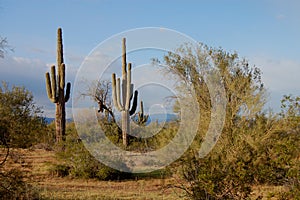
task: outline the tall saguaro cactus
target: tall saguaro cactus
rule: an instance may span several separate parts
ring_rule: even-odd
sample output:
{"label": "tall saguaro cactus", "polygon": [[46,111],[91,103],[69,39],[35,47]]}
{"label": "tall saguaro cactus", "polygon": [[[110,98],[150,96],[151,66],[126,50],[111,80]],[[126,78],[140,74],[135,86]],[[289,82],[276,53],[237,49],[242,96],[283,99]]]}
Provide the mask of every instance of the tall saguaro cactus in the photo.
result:
{"label": "tall saguaro cactus", "polygon": [[[127,63],[126,62],[126,40],[127,39],[123,38],[122,43],[122,80],[119,79],[121,78],[116,78],[116,74],[114,72],[112,75],[112,94],[114,105],[117,109],[117,110],[121,112],[122,130],[123,145],[126,147],[127,145],[127,135],[130,134],[130,116],[134,114],[136,110],[137,106],[137,99],[138,93],[136,90],[134,93],[133,104],[131,108],[130,107],[130,103],[132,99],[134,86],[131,82],[131,63],[128,63],[128,66],[126,67]],[[122,81],[122,85],[120,85],[121,83]],[[122,94],[121,92],[122,89]]]}
{"label": "tall saguaro cactus", "polygon": [[61,28],[58,28],[57,33],[57,66],[58,68],[56,76],[56,69],[54,65],[51,68],[51,78],[50,80],[50,75],[48,71],[45,75],[46,79],[46,86],[48,97],[50,101],[56,104],[56,115],[55,119],[56,129],[56,143],[58,143],[65,140],[66,115],[65,108],[65,104],[69,99],[70,95],[71,83],[69,82],[67,83],[66,88],[66,93],[65,90],[65,66],[63,56],[62,32]]}

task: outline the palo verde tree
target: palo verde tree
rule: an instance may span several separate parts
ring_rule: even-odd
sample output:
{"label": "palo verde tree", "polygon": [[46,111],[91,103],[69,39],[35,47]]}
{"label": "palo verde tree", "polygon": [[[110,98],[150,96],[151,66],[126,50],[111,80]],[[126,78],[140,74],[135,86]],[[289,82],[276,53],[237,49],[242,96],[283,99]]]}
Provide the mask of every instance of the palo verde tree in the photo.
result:
{"label": "palo verde tree", "polygon": [[[129,62],[127,67],[126,56],[126,40],[127,39],[123,38],[122,43],[122,80],[119,79],[121,78],[116,78],[116,74],[114,72],[112,75],[112,94],[114,106],[118,109],[117,110],[121,112],[122,128],[122,132],[123,144],[126,148],[127,144],[127,136],[130,132],[130,116],[134,114],[136,110],[137,106],[137,101],[138,93],[136,90],[134,93],[133,103],[131,107],[131,104],[130,106],[133,95],[133,90],[134,86],[131,82],[131,62],[130,64]],[[122,89],[122,94],[121,92]]]}
{"label": "palo verde tree", "polygon": [[58,28],[57,35],[57,65],[58,69],[57,72],[57,76],[56,74],[56,70],[55,66],[51,66],[51,80],[49,72],[46,73],[46,86],[48,97],[50,101],[56,104],[56,114],[55,118],[56,130],[56,142],[58,143],[65,140],[65,136],[66,118],[65,103],[69,100],[70,94],[71,84],[69,81],[66,86],[66,92],[65,89],[65,66],[63,56],[63,51],[62,32],[61,28]]}
{"label": "palo verde tree", "polygon": [[[182,168],[182,177],[190,183],[189,187],[183,187],[187,195],[193,199],[244,199],[248,197],[251,191],[251,185],[254,180],[253,156],[256,151],[256,147],[262,139],[268,128],[267,126],[254,128],[254,121],[258,119],[262,112],[265,101],[265,90],[262,83],[260,70],[255,67],[250,67],[247,61],[238,57],[237,53],[229,53],[220,48],[217,49],[201,44],[198,47],[186,45],[181,47],[174,53],[169,53],[164,59],[166,65],[170,73],[174,74],[181,78],[184,84],[190,85],[194,88],[201,113],[197,136],[189,151],[177,162]],[[213,74],[216,69],[220,75],[220,81],[224,86],[227,101],[226,112],[226,118],[222,133],[215,147],[205,158],[197,158],[199,148],[208,129],[211,119],[211,98],[208,87],[206,83],[207,74]],[[210,64],[214,64],[215,68],[209,68]],[[180,87],[178,89],[180,93]]]}

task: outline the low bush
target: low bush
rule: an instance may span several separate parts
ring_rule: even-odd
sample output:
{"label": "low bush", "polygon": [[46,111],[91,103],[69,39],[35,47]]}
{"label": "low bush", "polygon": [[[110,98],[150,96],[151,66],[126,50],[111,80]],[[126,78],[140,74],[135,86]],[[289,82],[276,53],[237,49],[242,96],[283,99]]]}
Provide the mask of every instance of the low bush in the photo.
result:
{"label": "low bush", "polygon": [[67,128],[67,134],[66,141],[64,144],[64,150],[56,153],[57,158],[61,161],[61,164],[55,166],[51,170],[53,174],[60,176],[69,176],[81,178],[93,178],[101,180],[118,180],[128,178],[130,177],[130,174],[121,172],[117,170],[111,168],[103,164],[93,157],[90,153],[85,147],[83,143],[77,134],[75,128],[74,123],[68,123]]}

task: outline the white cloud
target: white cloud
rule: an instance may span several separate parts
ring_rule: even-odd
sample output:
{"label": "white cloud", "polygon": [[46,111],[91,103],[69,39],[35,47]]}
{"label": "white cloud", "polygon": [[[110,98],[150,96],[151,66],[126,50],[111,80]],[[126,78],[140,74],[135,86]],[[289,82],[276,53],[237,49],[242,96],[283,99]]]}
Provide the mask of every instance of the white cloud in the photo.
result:
{"label": "white cloud", "polygon": [[[42,107],[45,115],[51,114],[52,117],[54,115],[50,113],[52,109],[53,111],[55,107],[53,103],[49,101],[46,91],[45,84],[45,72],[50,71],[50,65],[46,63],[39,59],[32,59],[24,57],[8,57],[8,56],[3,59],[0,59],[0,81],[5,81],[12,85],[23,86],[30,91],[31,91],[34,97],[34,100],[37,105]],[[70,73],[68,69],[67,81],[74,80],[75,73]],[[72,103],[68,103],[67,106],[70,107]]]}
{"label": "white cloud", "polygon": [[270,102],[267,104],[275,110],[278,111],[280,107],[280,100],[284,94],[291,94],[300,96],[300,81],[299,77],[300,71],[300,62],[298,61],[286,59],[281,59],[281,60],[264,56],[255,56],[251,60],[255,65],[261,69],[262,73],[262,80],[264,83],[270,94]]}

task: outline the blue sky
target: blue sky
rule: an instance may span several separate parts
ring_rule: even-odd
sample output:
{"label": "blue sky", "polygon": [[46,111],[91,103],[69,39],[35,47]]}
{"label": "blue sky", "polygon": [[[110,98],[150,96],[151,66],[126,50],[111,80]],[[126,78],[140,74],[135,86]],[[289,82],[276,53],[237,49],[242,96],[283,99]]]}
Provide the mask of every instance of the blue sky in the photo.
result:
{"label": "blue sky", "polygon": [[[221,47],[227,51],[232,52],[236,51],[241,56],[262,69],[264,82],[270,94],[269,106],[278,111],[280,106],[279,101],[282,95],[289,94],[299,95],[300,91],[299,87],[300,83],[298,76],[300,72],[300,1],[294,0],[193,0],[182,1],[176,0],[146,0],[142,1],[134,0],[123,1],[93,0],[42,0],[0,0],[0,23],[1,27],[0,36],[7,38],[10,45],[14,48],[14,52],[8,53],[5,58],[0,60],[0,79],[12,84],[23,85],[34,93],[36,104],[43,106],[47,114],[53,109],[53,104],[47,99],[44,82],[44,73],[49,70],[49,66],[56,62],[56,31],[59,26],[63,28],[65,59],[68,70],[68,79],[73,82],[77,71],[83,60],[98,44],[111,36],[130,29],[146,27],[162,27],[172,29],[188,35],[198,41],[214,47]],[[68,103],[69,109],[72,104]]]}

